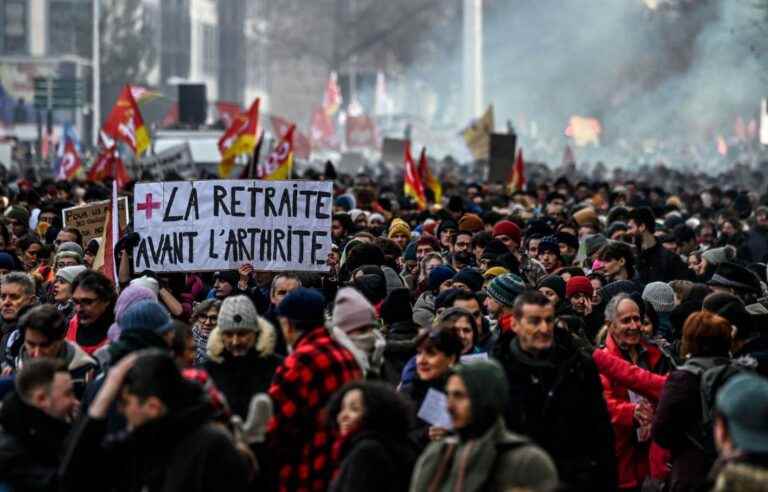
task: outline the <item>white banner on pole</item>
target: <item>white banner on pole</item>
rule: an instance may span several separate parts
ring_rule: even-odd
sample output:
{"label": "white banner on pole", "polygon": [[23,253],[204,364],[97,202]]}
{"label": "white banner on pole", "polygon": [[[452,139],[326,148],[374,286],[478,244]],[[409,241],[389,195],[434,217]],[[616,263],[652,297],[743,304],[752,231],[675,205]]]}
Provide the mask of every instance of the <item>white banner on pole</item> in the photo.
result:
{"label": "white banner on pole", "polygon": [[233,270],[246,263],[252,264],[257,271],[328,271],[326,259],[331,250],[331,219],[333,212],[332,181],[211,180],[207,181],[192,181],[136,183],[134,195],[134,230],[142,239],[133,252],[134,271],[152,270],[158,272]]}

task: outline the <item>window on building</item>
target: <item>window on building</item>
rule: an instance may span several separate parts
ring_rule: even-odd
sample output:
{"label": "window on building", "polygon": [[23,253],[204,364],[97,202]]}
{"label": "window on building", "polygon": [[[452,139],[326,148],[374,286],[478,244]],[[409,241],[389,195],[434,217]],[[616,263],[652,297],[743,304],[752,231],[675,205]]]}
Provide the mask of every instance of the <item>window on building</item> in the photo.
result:
{"label": "window on building", "polygon": [[2,31],[2,52],[9,54],[22,54],[28,52],[28,17],[27,4],[26,0],[5,0],[0,2],[1,7],[0,11]]}

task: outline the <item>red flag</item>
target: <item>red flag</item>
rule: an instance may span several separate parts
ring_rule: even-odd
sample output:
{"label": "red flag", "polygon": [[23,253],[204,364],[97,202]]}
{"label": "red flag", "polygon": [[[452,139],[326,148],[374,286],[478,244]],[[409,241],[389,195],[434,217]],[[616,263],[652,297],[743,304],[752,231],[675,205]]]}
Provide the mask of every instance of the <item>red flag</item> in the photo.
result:
{"label": "red flag", "polygon": [[414,163],[411,153],[410,142],[406,142],[405,148],[404,189],[404,194],[410,197],[416,202],[419,209],[426,209],[427,205],[426,196],[424,186]]}
{"label": "red flag", "polygon": [[522,149],[519,149],[513,166],[510,170],[507,180],[507,187],[509,194],[524,190],[526,181],[525,176],[525,170]]}
{"label": "red flag", "polygon": [[134,153],[138,156],[142,155],[150,146],[150,138],[137,104],[133,97],[130,86],[125,84],[110,114],[102,126],[102,132],[111,138],[122,142],[129,146]]}
{"label": "red flag", "polygon": [[122,189],[130,180],[124,164],[115,147],[110,149],[102,149],[97,156],[88,172],[87,177],[88,181],[104,181],[112,177],[117,183],[118,189]]}
{"label": "red flag", "polygon": [[[296,128],[294,132],[294,153],[295,157],[306,160],[310,158],[311,146],[310,139]],[[274,136],[280,136],[286,134],[289,128],[295,124],[279,116],[271,115],[271,120]]]}
{"label": "red flag", "polygon": [[179,117],[179,107],[177,102],[175,102],[169,107],[167,112],[161,121],[160,126],[164,128],[170,127],[178,123]]}
{"label": "red flag", "polygon": [[282,137],[280,142],[263,164],[258,166],[257,175],[259,179],[270,180],[283,180],[290,179],[293,166],[293,136],[295,127],[293,124]]}
{"label": "red flag", "polygon": [[442,200],[442,186],[439,180],[432,173],[429,167],[427,155],[426,151],[426,147],[423,147],[419,160],[418,171],[419,177],[423,185],[424,186],[432,191],[435,203],[440,204]]}
{"label": "red flag", "polygon": [[372,119],[365,115],[355,117],[349,116],[346,123],[347,148],[369,148],[374,149],[378,148],[377,142],[375,125]]}
{"label": "red flag", "polygon": [[342,97],[341,90],[338,84],[337,75],[334,70],[330,75],[324,94],[322,107],[326,115],[333,116],[338,110],[343,102]]}
{"label": "red flag", "polygon": [[216,108],[219,114],[219,117],[222,121],[226,127],[229,127],[236,118],[242,113],[242,109],[240,105],[234,102],[224,101],[217,101],[216,104]]}
{"label": "red flag", "polygon": [[58,179],[61,180],[68,180],[75,176],[77,172],[81,167],[81,160],[76,147],[73,141],[67,139],[60,159]]}
{"label": "red flag", "polygon": [[321,107],[314,111],[312,118],[311,131],[311,138],[312,148],[321,149],[327,149],[338,150],[340,146],[337,138],[333,121]]}

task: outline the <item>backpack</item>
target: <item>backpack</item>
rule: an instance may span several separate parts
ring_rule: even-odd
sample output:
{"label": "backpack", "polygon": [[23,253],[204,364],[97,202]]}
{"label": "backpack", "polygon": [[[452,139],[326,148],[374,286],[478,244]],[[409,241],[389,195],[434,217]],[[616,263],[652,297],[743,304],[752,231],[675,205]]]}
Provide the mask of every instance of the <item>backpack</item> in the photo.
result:
{"label": "backpack", "polygon": [[738,374],[745,372],[746,368],[726,358],[692,358],[677,368],[699,377],[700,382],[699,387],[701,406],[701,414],[695,430],[686,432],[686,436],[691,443],[706,454],[715,457],[717,456],[717,451],[714,445],[714,409],[717,392],[729,379]]}

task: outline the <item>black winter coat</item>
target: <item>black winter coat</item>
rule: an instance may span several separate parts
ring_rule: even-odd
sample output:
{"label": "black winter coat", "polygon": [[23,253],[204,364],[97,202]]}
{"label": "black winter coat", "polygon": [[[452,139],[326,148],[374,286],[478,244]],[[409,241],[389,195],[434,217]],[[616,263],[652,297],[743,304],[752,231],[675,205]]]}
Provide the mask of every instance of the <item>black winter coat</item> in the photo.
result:
{"label": "black winter coat", "polygon": [[[670,451],[671,470],[667,482],[669,492],[708,490],[706,481],[708,473],[717,457],[715,453],[708,454],[691,440],[691,437],[698,440],[702,438],[700,431],[702,410],[700,386],[701,377],[686,370],[675,370],[669,373],[656,410],[652,430],[652,436],[655,442]],[[707,447],[714,451],[714,443],[710,442]],[[718,363],[727,363],[727,359]]]}
{"label": "black winter coat", "polygon": [[263,356],[251,349],[244,357],[232,357],[228,351],[222,352],[223,362],[219,363],[212,360],[206,361],[205,368],[212,378],[217,388],[223,392],[232,411],[245,420],[248,412],[248,407],[253,396],[259,393],[267,393],[276,370],[281,361],[279,357],[273,354]]}
{"label": "black winter coat", "polygon": [[24,403],[15,391],[4,399],[0,413],[0,424],[3,430],[0,434],[0,489],[4,485],[15,491],[58,491],[56,478],[65,440],[70,430],[69,424],[49,416],[43,412]]}
{"label": "black winter coat", "polygon": [[643,286],[655,281],[659,281],[668,282],[674,280],[693,280],[692,272],[679,256],[667,250],[658,241],[654,246],[641,252],[638,256],[636,268],[638,283]]}
{"label": "black winter coat", "polygon": [[408,490],[413,468],[418,456],[414,446],[405,436],[400,437],[369,431],[361,431],[344,442],[340,450],[340,456],[341,462],[338,474],[331,484],[328,492],[396,492]]}
{"label": "black winter coat", "polygon": [[230,437],[223,428],[211,422],[212,408],[206,402],[191,404],[157,420],[146,423],[122,438],[105,441],[106,421],[85,416],[80,420],[73,431],[69,449],[62,465],[63,490],[70,491],[91,490],[137,492],[163,492],[246,491],[248,482],[248,471],[245,459],[235,448]]}
{"label": "black winter coat", "polygon": [[532,360],[519,349],[513,331],[502,334],[492,355],[503,365],[509,383],[510,399],[504,416],[509,430],[527,436],[549,453],[556,465],[561,481],[573,490],[607,491],[616,489],[617,480],[611,423],[597,369],[591,358],[577,350],[570,334],[556,329],[555,343],[548,360]]}

